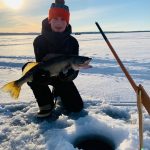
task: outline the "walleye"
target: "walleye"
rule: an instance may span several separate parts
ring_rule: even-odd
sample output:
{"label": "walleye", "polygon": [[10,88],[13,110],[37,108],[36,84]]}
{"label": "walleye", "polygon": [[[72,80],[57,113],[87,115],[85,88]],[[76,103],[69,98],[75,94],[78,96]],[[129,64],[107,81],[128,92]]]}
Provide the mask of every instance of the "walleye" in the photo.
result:
{"label": "walleye", "polygon": [[83,56],[69,55],[58,55],[58,56],[50,58],[47,58],[47,59],[43,61],[38,63],[36,62],[32,62],[27,64],[23,71],[23,76],[19,79],[15,81],[10,82],[5,85],[1,88],[4,92],[6,92],[10,93],[11,97],[15,99],[18,99],[20,93],[21,87],[24,83],[29,82],[31,82],[33,79],[33,74],[39,73],[38,72],[39,70],[48,71],[49,71],[51,77],[52,76],[58,76],[60,72],[64,71],[68,72],[66,71],[71,68],[75,70],[77,70],[90,68],[93,66],[89,65],[91,58]]}

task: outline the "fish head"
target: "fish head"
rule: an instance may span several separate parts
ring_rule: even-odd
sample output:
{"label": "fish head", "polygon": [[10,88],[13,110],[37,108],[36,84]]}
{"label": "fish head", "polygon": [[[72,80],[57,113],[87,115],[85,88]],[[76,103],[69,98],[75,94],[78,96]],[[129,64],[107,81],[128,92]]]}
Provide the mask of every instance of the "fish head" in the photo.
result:
{"label": "fish head", "polygon": [[89,64],[92,59],[92,58],[87,57],[83,56],[76,56],[72,57],[72,63],[71,61],[72,67],[74,70],[87,69],[93,67],[90,65]]}

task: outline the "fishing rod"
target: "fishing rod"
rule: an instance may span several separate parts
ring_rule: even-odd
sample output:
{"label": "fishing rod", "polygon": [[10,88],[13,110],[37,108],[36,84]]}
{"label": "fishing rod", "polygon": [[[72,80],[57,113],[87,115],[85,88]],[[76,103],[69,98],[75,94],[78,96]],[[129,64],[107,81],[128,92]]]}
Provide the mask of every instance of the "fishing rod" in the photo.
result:
{"label": "fishing rod", "polygon": [[149,96],[142,85],[140,83],[138,87],[136,84],[129,73],[125,67],[117,54],[111,44],[101,28],[97,22],[95,23],[97,27],[102,35],[107,44],[114,56],[120,66],[122,70],[126,76],[131,85],[136,93],[136,94],[140,93],[138,92],[141,91],[141,99],[142,103],[149,114],[150,116],[150,98]]}

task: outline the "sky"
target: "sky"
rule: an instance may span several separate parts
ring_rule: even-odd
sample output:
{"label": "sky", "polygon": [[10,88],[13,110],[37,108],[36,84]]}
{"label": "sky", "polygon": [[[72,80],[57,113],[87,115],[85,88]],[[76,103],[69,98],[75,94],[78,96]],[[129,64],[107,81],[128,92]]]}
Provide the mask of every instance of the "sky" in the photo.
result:
{"label": "sky", "polygon": [[[150,0],[93,0],[65,0],[67,6],[68,4],[70,11],[71,16],[70,19],[70,23],[72,26],[73,32],[84,32],[97,31],[97,27],[95,25],[95,21],[99,22],[104,31],[123,31],[150,30],[150,10],[149,8],[150,4]],[[41,32],[41,23],[43,19],[47,17],[49,8],[54,0],[0,0],[0,32]]]}

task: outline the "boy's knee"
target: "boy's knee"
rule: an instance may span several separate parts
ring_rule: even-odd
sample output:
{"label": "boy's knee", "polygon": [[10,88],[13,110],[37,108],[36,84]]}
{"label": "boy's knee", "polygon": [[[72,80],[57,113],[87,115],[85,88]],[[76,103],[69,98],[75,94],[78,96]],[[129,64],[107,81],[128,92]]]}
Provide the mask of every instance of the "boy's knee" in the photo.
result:
{"label": "boy's knee", "polygon": [[80,104],[72,106],[68,107],[70,106],[66,107],[66,109],[69,113],[70,112],[78,112],[82,111],[84,107],[83,102],[80,103]]}
{"label": "boy's knee", "polygon": [[83,108],[83,103],[81,104],[77,107],[76,106],[73,112],[80,112]]}

